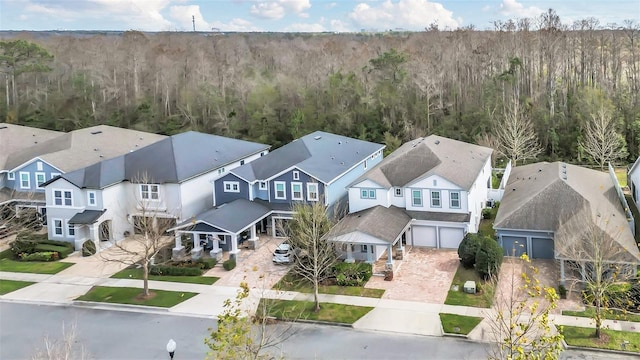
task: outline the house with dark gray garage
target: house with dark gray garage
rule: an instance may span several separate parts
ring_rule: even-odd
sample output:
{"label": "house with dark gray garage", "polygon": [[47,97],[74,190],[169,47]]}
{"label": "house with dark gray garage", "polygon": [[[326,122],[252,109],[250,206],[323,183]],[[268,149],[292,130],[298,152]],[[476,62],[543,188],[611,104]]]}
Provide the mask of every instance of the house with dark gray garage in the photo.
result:
{"label": "house with dark gray garage", "polygon": [[[397,243],[396,252],[402,253],[404,244],[421,247],[457,249],[465,234],[478,231],[482,210],[486,205],[491,184],[491,159],[492,149],[438,136],[432,135],[405,143],[381,162],[349,185],[349,214],[332,229],[329,238],[339,244],[347,261],[363,260],[369,262],[375,261],[386,252],[390,254]],[[392,264],[392,256],[388,256],[388,265]]]}
{"label": "house with dark gray garage", "polygon": [[634,221],[612,168],[608,173],[560,162],[547,163],[543,162],[513,168],[493,225],[499,242],[507,256],[521,256],[524,252],[532,259],[556,259],[560,261],[561,281],[565,278],[565,261],[576,261],[567,256],[567,250],[580,244],[572,243],[584,239],[586,231],[593,228],[616,243],[620,251],[612,262],[626,263],[635,266],[640,260],[640,253],[634,237]]}

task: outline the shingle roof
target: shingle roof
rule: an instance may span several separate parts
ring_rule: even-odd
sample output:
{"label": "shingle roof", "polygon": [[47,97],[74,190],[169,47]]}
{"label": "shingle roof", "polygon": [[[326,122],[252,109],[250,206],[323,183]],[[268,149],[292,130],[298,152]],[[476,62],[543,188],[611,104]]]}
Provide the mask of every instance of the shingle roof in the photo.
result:
{"label": "shingle roof", "polygon": [[388,208],[380,205],[350,214],[343,218],[333,227],[328,235],[329,238],[337,238],[352,233],[359,232],[370,235],[374,237],[389,243],[393,243],[401,234],[412,219],[403,209],[393,206]]}
{"label": "shingle roof", "polygon": [[233,173],[250,182],[257,180],[267,180],[285,170],[294,166],[306,173],[325,183],[328,183],[377,151],[383,149],[384,145],[319,131],[315,131],[275,150],[264,156],[240,167],[232,170]]}
{"label": "shingle roof", "polygon": [[372,169],[353,182],[352,185],[368,179],[386,188],[395,187],[402,187],[415,181],[433,175],[437,175],[442,177],[466,190],[470,189],[478,175],[491,155],[492,149],[435,135],[431,135],[425,138],[420,138],[404,144]]}
{"label": "shingle roof", "polygon": [[112,158],[146,146],[167,137],[166,136],[150,133],[104,125],[75,130],[53,138],[47,141],[41,142],[22,151],[13,153],[6,165],[10,170],[37,157],[65,172],[76,170],[106,159]]}
{"label": "shingle roof", "polygon": [[100,188],[123,181],[144,182],[161,184],[166,183],[178,183],[225,165],[239,160],[244,157],[269,149],[268,145],[190,131],[166,138],[145,147],[116,158],[108,159],[62,176],[66,180],[81,188]]}
{"label": "shingle roof", "polygon": [[262,204],[244,199],[238,199],[222,206],[211,209],[197,215],[194,219],[190,219],[176,226],[172,229],[180,229],[195,223],[199,223],[203,222],[214,227],[233,233],[239,232],[250,225],[269,214],[272,210]]}
{"label": "shingle roof", "polygon": [[505,190],[494,224],[495,229],[517,229],[562,232],[569,220],[579,214],[590,217],[586,220],[597,224],[599,218],[607,218],[606,225],[597,225],[606,227],[605,231],[610,232],[614,229],[622,229],[620,236],[616,236],[616,240],[635,257],[640,259],[640,254],[616,191],[615,185],[610,175],[603,172],[560,162],[548,163],[544,162],[529,165],[514,167],[508,180]]}
{"label": "shingle roof", "polygon": [[70,224],[91,224],[95,223],[106,210],[85,210],[76,214],[67,222]]}
{"label": "shingle roof", "polygon": [[16,156],[15,154],[25,150],[33,146],[64,135],[64,133],[55,131],[40,129],[36,128],[5,123],[0,123],[0,171],[5,170],[10,171],[13,167],[6,165],[11,157]]}

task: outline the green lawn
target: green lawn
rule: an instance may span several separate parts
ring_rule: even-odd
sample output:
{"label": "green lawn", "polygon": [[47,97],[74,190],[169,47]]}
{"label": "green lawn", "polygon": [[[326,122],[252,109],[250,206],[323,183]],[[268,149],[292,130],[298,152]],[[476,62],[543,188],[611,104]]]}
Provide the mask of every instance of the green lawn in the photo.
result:
{"label": "green lawn", "polygon": [[87,293],[77,298],[76,300],[99,302],[127,304],[152,306],[163,307],[172,307],[198,294],[197,293],[185,292],[178,292],[159,290],[149,290],[153,295],[148,299],[142,299],[141,296],[143,290],[139,288],[117,287],[107,287],[95,286]]}
{"label": "green lawn", "polygon": [[[355,296],[377,298],[381,298],[385,291],[382,289],[375,289],[353,286],[346,286],[328,285],[319,287],[319,293],[326,294]],[[274,285],[273,289],[285,291],[293,291],[305,293],[313,293],[313,286],[306,281],[295,277],[290,271],[277,283]]]}
{"label": "green lawn", "polygon": [[[219,278],[215,277],[195,276],[167,276],[149,275],[149,280],[174,282],[189,283],[210,285],[216,282]],[[142,269],[125,269],[111,276],[112,278],[127,279],[142,279]]]}
{"label": "green lawn", "polygon": [[35,283],[31,282],[21,281],[7,280],[0,280],[0,295],[3,295],[14,291],[33,284]]}
{"label": "green lawn", "polygon": [[622,167],[623,168],[615,168],[614,170],[618,181],[621,187],[623,188],[627,186],[627,172],[626,168]]}
{"label": "green lawn", "polygon": [[13,256],[13,254],[10,248],[9,248],[1,252],[0,253],[0,259],[5,259],[3,258],[11,259]]}
{"label": "green lawn", "polygon": [[479,229],[478,231],[481,235],[488,236],[493,237],[491,238],[496,238],[495,230],[493,228],[493,223],[497,213],[498,209],[497,205],[496,207],[491,208],[491,215],[489,219],[486,219],[482,218],[479,225]]}
{"label": "green lawn", "polygon": [[[445,301],[445,304],[450,305],[456,305],[488,308],[492,305],[494,293],[492,286],[485,285],[485,281],[483,281],[474,269],[466,269],[461,265],[459,265],[451,285],[458,285],[459,287],[458,291],[449,290],[448,295]],[[471,280],[476,281],[476,286],[480,285],[481,292],[476,294],[468,294],[463,292],[463,286],[465,282]]]}
{"label": "green lawn", "polygon": [[640,353],[640,333],[624,331],[617,331],[605,329],[602,329],[603,338],[599,340],[594,337],[595,332],[595,328],[588,328],[567,326],[563,326],[563,333],[565,342],[569,345],[574,346],[588,347],[595,348],[615,350],[623,350],[621,345],[624,341],[628,341],[625,350],[633,352]]}
{"label": "green lawn", "polygon": [[352,324],[373,309],[373,307],[366,307],[340,304],[330,303],[321,303],[319,312],[314,312],[314,303],[310,301],[280,300],[262,299],[258,309],[262,309],[265,300],[269,302],[266,306],[269,315],[284,320],[295,320],[299,319],[323,321],[337,323],[348,324]]}
{"label": "green lawn", "polygon": [[442,323],[443,331],[446,333],[467,335],[472,330],[482,321],[482,317],[476,317],[451,314],[440,313],[439,315]]}
{"label": "green lawn", "polygon": [[0,260],[0,271],[7,272],[35,273],[48,274],[55,274],[73,265],[73,263],[59,262],[22,262],[5,258]]}
{"label": "green lawn", "polygon": [[[626,314],[620,311],[607,310],[603,310],[604,318],[612,320],[620,320],[625,321],[640,322],[640,315],[632,314]],[[588,308],[587,310],[583,311],[575,311],[563,310],[561,315],[563,315],[592,318],[596,310],[592,308]]]}

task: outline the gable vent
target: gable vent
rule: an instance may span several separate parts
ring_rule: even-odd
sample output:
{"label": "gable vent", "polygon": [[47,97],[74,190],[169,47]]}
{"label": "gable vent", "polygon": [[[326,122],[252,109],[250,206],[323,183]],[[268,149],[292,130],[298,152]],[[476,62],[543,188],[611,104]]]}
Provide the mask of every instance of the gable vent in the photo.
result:
{"label": "gable vent", "polygon": [[96,131],[90,133],[93,135],[101,134],[103,132],[100,130]]}

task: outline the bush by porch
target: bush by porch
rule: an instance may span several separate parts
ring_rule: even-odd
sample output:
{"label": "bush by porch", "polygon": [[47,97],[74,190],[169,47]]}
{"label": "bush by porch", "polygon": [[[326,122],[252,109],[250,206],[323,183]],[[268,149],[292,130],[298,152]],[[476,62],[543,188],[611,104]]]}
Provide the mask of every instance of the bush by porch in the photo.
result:
{"label": "bush by porch", "polygon": [[[149,280],[156,281],[178,282],[185,283],[201,284],[210,285],[216,282],[220,278],[216,277],[210,277],[197,275],[193,276],[185,275],[149,275]],[[142,270],[138,268],[127,268],[111,276],[111,278],[128,279],[142,279]]]}
{"label": "bush by porch", "polygon": [[444,333],[455,334],[467,335],[481,322],[483,318],[453,314],[440,313],[439,315]]}
{"label": "bush by porch", "polygon": [[179,292],[159,290],[150,290],[151,297],[145,298],[143,295],[143,290],[140,288],[118,287],[110,287],[94,286],[85,294],[75,299],[75,300],[112,303],[152,306],[169,308],[174,306],[197,295],[197,293],[187,292]]}
{"label": "bush by porch", "polygon": [[[294,321],[299,320],[309,320],[320,321],[343,324],[352,324],[361,318],[373,309],[373,307],[368,307],[330,303],[320,303],[320,311],[314,312],[315,305],[313,301],[279,300],[263,299],[259,301],[261,302],[257,309],[266,309],[267,314],[256,314],[259,316],[265,315],[274,317],[278,319]],[[266,305],[262,304],[265,300],[270,302]]]}
{"label": "bush by porch", "polygon": [[[363,288],[364,284],[366,281],[357,286],[340,286],[336,284],[336,279],[334,278],[319,286],[319,293],[325,294],[338,295],[358,296],[362,297],[381,298],[385,291],[386,290],[379,289]],[[305,293],[313,293],[313,286],[305,279],[297,275],[294,270],[290,270],[278,283],[276,283],[272,289],[284,291],[295,291]]]}
{"label": "bush by porch", "polygon": [[[493,287],[484,280],[481,277],[473,268],[467,269],[460,264],[453,279],[452,284],[444,304],[451,305],[470,306],[474,307],[489,308],[493,302],[494,292]],[[466,281],[475,281],[478,293],[474,294],[468,294],[463,291],[463,286]],[[457,286],[457,290],[453,290],[453,286]]]}

